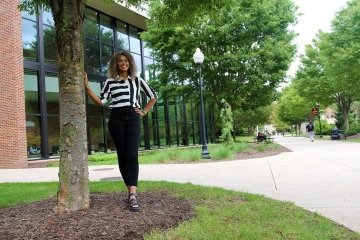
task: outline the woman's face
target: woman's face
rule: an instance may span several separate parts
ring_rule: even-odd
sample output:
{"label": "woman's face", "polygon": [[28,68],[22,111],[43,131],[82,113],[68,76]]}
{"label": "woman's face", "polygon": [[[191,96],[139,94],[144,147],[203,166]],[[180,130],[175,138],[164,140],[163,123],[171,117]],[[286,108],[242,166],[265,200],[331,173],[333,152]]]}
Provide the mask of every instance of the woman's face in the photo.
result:
{"label": "woman's face", "polygon": [[129,68],[129,62],[127,58],[125,57],[127,56],[121,55],[120,58],[117,63],[117,67],[120,73],[121,72],[127,72]]}

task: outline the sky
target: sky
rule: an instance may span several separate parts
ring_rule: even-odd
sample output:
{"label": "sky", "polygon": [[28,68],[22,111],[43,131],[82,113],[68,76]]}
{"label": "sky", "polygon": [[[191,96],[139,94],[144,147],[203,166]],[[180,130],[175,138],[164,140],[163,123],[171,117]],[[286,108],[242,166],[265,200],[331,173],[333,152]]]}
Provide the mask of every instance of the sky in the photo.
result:
{"label": "sky", "polygon": [[297,46],[298,50],[297,57],[291,66],[288,75],[293,76],[299,64],[299,58],[300,54],[304,54],[304,50],[305,44],[310,44],[320,29],[326,32],[330,31],[331,23],[335,16],[337,11],[346,6],[347,0],[293,0],[295,4],[299,7],[298,12],[302,14],[301,16],[298,16],[298,24],[293,28],[299,35],[294,42]]}

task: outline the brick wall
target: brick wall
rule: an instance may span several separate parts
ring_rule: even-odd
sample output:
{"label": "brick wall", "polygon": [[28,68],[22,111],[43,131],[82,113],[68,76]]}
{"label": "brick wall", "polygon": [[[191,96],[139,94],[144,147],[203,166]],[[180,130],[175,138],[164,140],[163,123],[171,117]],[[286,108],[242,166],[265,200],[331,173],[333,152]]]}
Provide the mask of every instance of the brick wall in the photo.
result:
{"label": "brick wall", "polygon": [[27,167],[27,156],[25,106],[24,87],[23,81],[24,77],[23,70],[22,39],[22,26],[21,15],[17,7],[19,1],[13,0],[1,0],[0,3],[0,168],[22,168]]}

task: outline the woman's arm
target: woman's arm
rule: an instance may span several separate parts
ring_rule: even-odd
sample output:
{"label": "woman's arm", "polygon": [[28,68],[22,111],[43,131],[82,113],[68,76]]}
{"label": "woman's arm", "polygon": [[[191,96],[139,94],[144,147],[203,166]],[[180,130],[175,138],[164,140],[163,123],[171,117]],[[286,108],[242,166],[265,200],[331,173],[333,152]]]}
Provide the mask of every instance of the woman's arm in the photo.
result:
{"label": "woman's arm", "polygon": [[88,95],[98,106],[102,106],[103,105],[100,99],[91,89],[89,85],[87,74],[84,71],[84,84],[85,90]]}
{"label": "woman's arm", "polygon": [[149,110],[150,112],[150,110],[156,102],[156,99],[150,99],[146,105],[143,109],[142,111],[144,114],[145,116]]}

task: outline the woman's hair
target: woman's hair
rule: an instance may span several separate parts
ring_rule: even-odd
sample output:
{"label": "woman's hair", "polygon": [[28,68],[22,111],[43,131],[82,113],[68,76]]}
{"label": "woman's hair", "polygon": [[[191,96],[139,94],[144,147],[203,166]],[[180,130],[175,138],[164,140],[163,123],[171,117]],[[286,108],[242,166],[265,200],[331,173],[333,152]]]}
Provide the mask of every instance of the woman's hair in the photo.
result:
{"label": "woman's hair", "polygon": [[112,78],[115,79],[119,74],[117,66],[117,62],[120,60],[120,56],[124,56],[128,59],[129,63],[128,75],[133,79],[135,76],[137,70],[136,67],[135,61],[133,57],[130,52],[125,51],[121,51],[112,55],[109,65],[107,73],[108,78]]}

